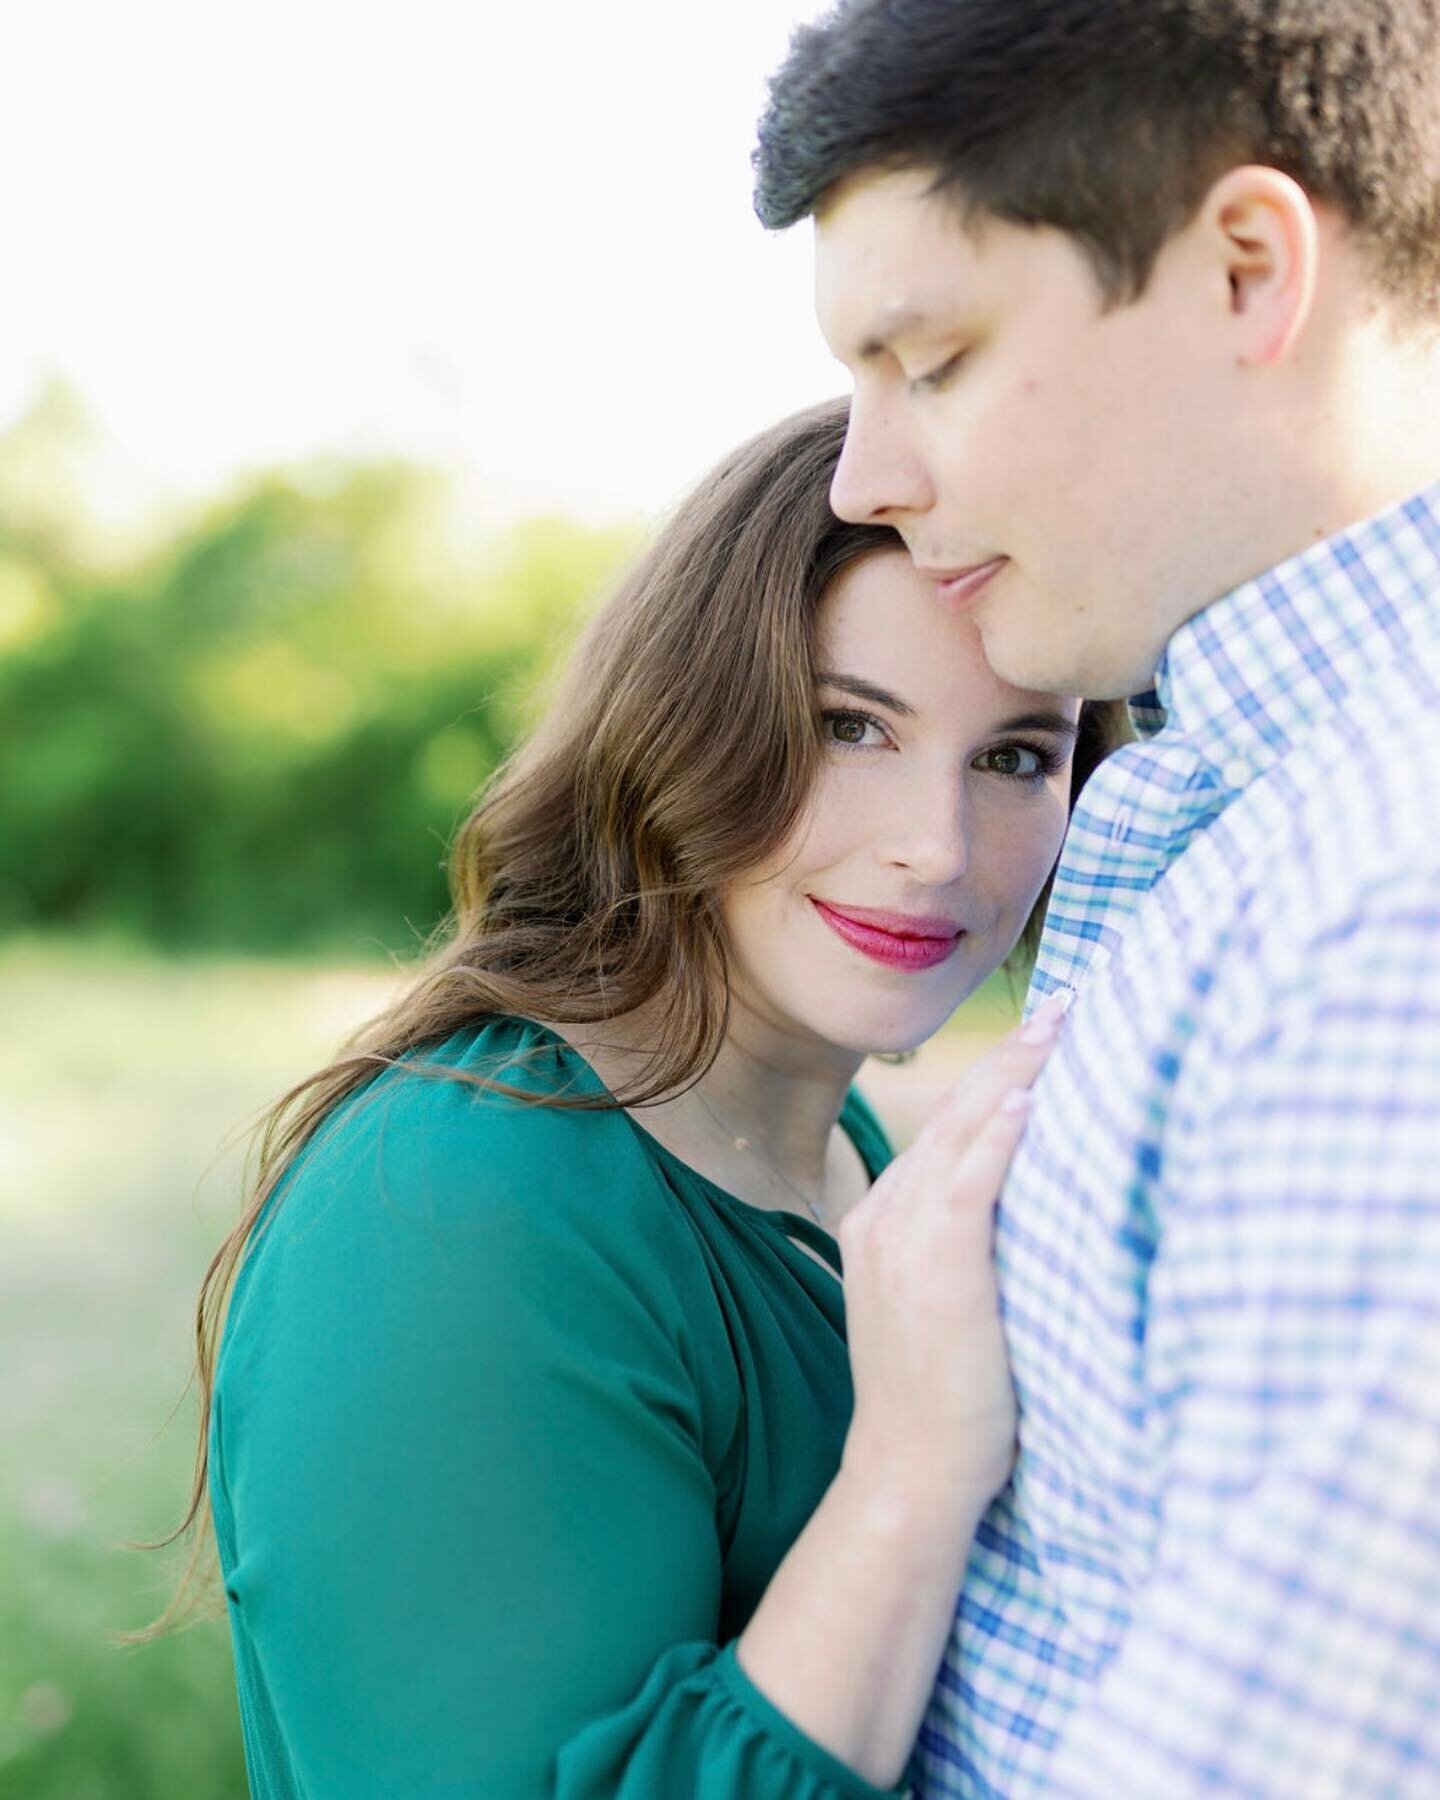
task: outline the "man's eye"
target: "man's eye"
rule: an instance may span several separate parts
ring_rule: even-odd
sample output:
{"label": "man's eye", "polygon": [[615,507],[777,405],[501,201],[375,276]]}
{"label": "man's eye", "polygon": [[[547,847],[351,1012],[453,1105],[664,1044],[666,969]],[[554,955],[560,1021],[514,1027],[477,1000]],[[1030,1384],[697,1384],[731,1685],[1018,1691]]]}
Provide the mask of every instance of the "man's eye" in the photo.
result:
{"label": "man's eye", "polygon": [[913,392],[924,393],[933,393],[941,391],[958,372],[965,359],[966,353],[962,351],[955,354],[934,369],[914,378],[909,384]]}

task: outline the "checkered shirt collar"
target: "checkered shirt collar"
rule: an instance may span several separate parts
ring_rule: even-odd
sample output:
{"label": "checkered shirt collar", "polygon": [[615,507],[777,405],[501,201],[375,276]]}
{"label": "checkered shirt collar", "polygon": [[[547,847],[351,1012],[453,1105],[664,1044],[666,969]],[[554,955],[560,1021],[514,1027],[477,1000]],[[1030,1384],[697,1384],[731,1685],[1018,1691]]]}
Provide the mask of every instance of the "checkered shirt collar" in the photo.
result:
{"label": "checkered shirt collar", "polygon": [[1241,759],[1255,772],[1273,764],[1310,725],[1333,710],[1351,689],[1418,644],[1440,635],[1440,489],[1439,483],[1299,554],[1220,599],[1186,622],[1171,639],[1157,674],[1154,690],[1130,702],[1136,735],[1145,740],[1164,731],[1189,743],[1210,762]]}

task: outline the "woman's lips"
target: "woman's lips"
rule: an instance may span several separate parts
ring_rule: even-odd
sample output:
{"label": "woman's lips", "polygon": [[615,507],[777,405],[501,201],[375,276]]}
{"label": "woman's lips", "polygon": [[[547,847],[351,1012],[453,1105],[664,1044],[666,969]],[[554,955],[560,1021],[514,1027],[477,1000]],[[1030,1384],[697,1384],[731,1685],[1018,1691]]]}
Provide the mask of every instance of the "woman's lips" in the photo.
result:
{"label": "woman's lips", "polygon": [[822,919],[844,942],[886,966],[911,971],[927,970],[949,959],[965,933],[947,920],[915,917],[865,908],[841,909],[810,895],[811,902]]}

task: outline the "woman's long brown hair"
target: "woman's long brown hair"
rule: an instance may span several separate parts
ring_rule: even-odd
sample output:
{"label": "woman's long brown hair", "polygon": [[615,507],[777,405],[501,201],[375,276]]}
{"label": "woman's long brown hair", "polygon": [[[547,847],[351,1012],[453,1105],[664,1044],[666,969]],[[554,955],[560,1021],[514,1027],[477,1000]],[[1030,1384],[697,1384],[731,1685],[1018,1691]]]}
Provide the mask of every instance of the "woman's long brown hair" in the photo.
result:
{"label": "woman's long brown hair", "polygon": [[[200,1522],[176,1590],[159,1620],[118,1640],[137,1644],[220,1608],[207,1495],[209,1415],[220,1329],[234,1278],[269,1200],[296,1155],[340,1102],[386,1067],[497,1014],[568,1023],[606,1021],[648,1004],[657,1023],[650,1061],[616,1100],[632,1106],[690,1086],[712,1065],[727,1032],[729,980],[717,896],[782,845],[809,795],[821,755],[814,691],[814,632],[819,600],[838,573],[864,555],[901,545],[888,527],[841,523],[827,498],[846,430],[848,405],[833,401],[803,412],[749,441],[702,481],[581,637],[558,697],[538,730],[495,776],[455,838],[449,864],[454,909],[402,995],[348,1040],[334,1060],[290,1089],[261,1118],[243,1216],[215,1253],[201,1285],[195,1323],[200,1432],[188,1509],[173,1533],[140,1549],[161,1549]],[[1119,736],[1117,707],[1086,708],[1075,766],[1074,792]],[[547,1103],[578,1106],[612,1103],[557,1094]],[[433,1072],[486,1085],[481,1078],[441,1067]],[[1033,945],[1040,907],[1024,938]]]}

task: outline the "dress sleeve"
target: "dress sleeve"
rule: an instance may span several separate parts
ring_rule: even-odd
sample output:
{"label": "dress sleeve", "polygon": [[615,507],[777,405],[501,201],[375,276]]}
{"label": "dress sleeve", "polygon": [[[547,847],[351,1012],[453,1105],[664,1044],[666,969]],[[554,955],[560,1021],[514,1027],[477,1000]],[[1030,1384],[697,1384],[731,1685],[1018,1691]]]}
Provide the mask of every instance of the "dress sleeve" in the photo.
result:
{"label": "dress sleeve", "polygon": [[722,1567],[696,1328],[703,1264],[625,1120],[479,1100],[454,1083],[408,1077],[353,1117],[298,1170],[233,1307],[217,1389],[217,1523],[242,1681],[301,1792],[315,1800],[362,1800],[366,1796],[551,1796],[555,1800],[815,1800],[880,1794],[789,1723],[746,1679],[729,1647],[716,1643]]}

